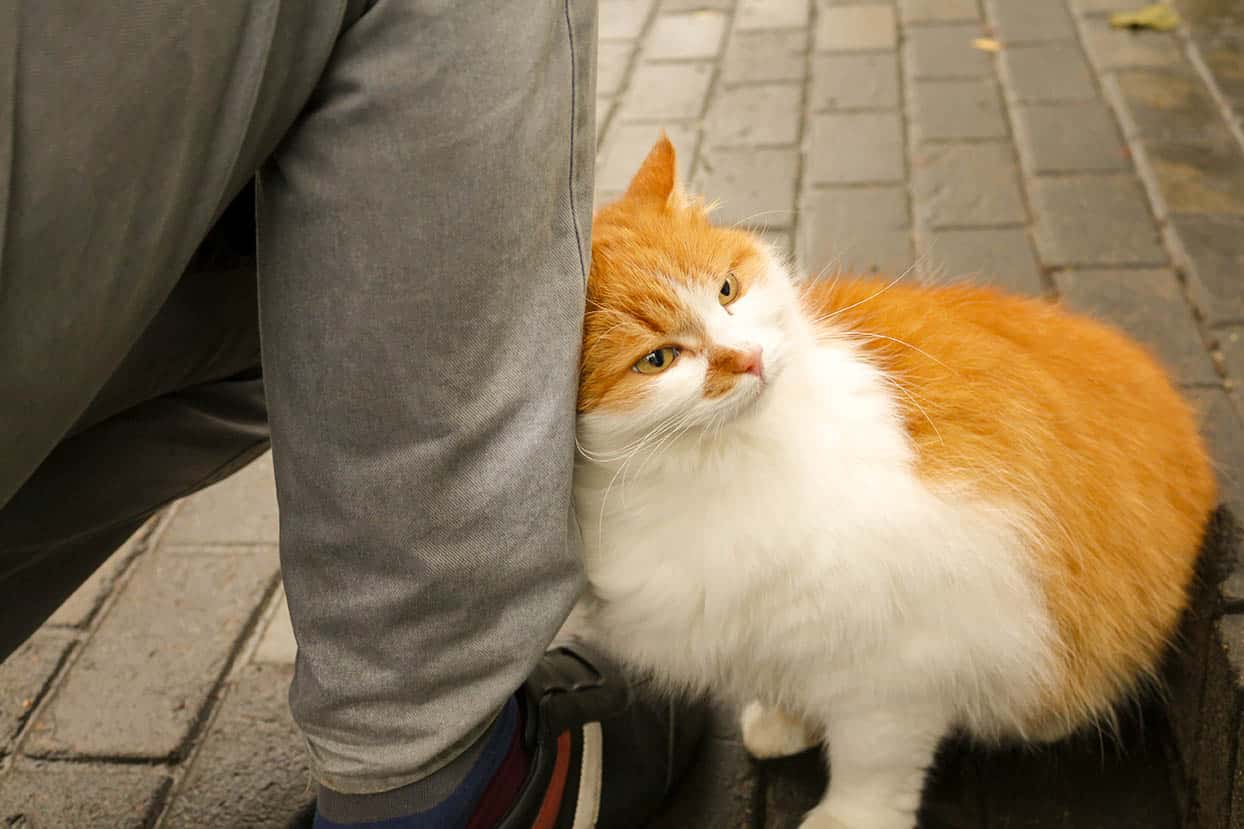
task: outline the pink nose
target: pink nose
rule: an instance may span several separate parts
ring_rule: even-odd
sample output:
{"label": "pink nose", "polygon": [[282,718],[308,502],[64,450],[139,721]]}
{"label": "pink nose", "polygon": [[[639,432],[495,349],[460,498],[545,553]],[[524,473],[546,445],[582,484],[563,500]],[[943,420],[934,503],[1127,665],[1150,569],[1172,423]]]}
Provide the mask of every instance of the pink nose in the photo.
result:
{"label": "pink nose", "polygon": [[759,346],[755,346],[745,352],[739,369],[740,373],[746,373],[755,375],[763,380],[764,374],[763,347]]}

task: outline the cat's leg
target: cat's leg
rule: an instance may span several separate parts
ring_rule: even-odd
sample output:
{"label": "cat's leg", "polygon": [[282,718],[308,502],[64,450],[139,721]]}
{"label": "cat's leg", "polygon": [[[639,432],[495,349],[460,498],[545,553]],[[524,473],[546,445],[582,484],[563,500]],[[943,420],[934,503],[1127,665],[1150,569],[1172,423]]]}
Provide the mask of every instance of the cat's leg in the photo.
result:
{"label": "cat's leg", "polygon": [[800,753],[816,745],[820,740],[819,732],[809,727],[801,718],[789,714],[780,708],[767,706],[758,701],[753,701],[745,707],[740,717],[743,744],[755,758],[784,757]]}
{"label": "cat's leg", "polygon": [[830,785],[823,801],[806,816],[800,829],[914,829],[925,778],[939,742],[948,731],[949,718],[937,710],[922,706],[896,706],[892,708],[860,707],[847,705],[832,712],[826,728],[827,749],[830,760]]}

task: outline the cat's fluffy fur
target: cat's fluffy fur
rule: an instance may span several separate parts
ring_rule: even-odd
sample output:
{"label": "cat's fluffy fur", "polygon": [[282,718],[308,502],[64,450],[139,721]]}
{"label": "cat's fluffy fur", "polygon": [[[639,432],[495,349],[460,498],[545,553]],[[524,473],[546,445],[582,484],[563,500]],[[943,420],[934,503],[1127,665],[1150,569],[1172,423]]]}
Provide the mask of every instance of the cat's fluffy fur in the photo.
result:
{"label": "cat's fluffy fur", "polygon": [[[896,829],[913,827],[925,773],[939,740],[956,727],[990,738],[1052,739],[1104,717],[1153,670],[1185,600],[1201,535],[1216,497],[1213,476],[1191,413],[1152,358],[1118,332],[1039,300],[1009,297],[988,289],[848,279],[798,285],[774,250],[750,233],[712,225],[701,203],[684,197],[674,182],[674,149],[664,139],[655,146],[623,198],[596,215],[584,339],[575,499],[586,547],[590,610],[603,641],[625,660],[677,686],[725,696],[742,706],[745,743],[761,757],[791,753],[823,740],[833,760],[830,789],[803,826]],[[670,345],[681,350],[659,373],[631,369],[645,354]],[[723,306],[718,295],[728,273],[737,278],[737,298]],[[763,347],[763,378],[743,357]]]}

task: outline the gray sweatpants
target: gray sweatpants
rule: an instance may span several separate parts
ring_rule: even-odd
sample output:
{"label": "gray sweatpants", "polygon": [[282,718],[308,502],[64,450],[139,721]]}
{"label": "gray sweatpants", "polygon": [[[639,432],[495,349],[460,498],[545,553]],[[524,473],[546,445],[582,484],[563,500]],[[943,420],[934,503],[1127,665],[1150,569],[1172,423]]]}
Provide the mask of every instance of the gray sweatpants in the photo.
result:
{"label": "gray sweatpants", "polygon": [[[322,783],[341,792],[379,792],[422,778],[462,753],[531,670],[577,596],[581,578],[570,499],[574,401],[592,193],[595,13],[593,0],[210,0],[114,3],[0,1],[0,657],[12,652],[152,511],[237,469],[267,448],[270,425],[280,507],[282,572],[299,650],[290,701]],[[256,182],[257,249],[251,233],[251,180]]]}

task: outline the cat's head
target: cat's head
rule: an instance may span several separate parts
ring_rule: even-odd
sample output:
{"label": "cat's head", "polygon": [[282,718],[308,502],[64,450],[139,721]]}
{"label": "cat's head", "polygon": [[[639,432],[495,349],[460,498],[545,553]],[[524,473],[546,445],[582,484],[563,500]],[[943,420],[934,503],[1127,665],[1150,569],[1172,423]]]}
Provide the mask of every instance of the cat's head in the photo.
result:
{"label": "cat's head", "polygon": [[787,270],[768,242],[745,230],[714,225],[702,200],[686,196],[676,181],[675,150],[663,135],[648,155],[621,199],[600,209],[594,220],[579,396],[580,436],[597,447],[618,447],[669,424],[692,429],[725,424],[756,409],[790,360],[799,299]]}

